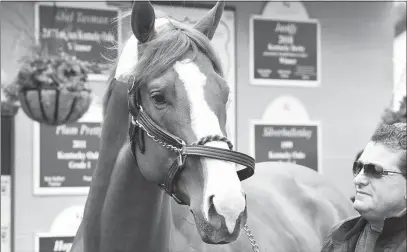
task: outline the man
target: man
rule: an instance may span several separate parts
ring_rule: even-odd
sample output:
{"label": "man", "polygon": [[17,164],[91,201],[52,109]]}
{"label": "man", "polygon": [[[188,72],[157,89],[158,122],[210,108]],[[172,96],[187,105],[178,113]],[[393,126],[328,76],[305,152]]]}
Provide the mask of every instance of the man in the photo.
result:
{"label": "man", "polygon": [[356,193],[353,205],[354,209],[360,213],[360,216],[349,218],[335,225],[331,230],[324,242],[321,252],[373,252],[377,251],[396,252],[406,252],[406,204],[407,200],[406,177],[407,160],[406,153],[406,122],[389,125],[383,124],[377,129],[358,160],[354,162],[353,170]]}
{"label": "man", "polygon": [[[380,124],[386,124],[390,125],[396,123],[402,122],[406,123],[406,119],[407,105],[406,107],[407,98],[405,95],[404,97],[400,103],[399,109],[395,111],[391,108],[387,108],[385,109],[383,115],[382,113]],[[364,150],[362,150],[357,153],[355,162],[357,160],[358,160],[361,155],[363,151]],[[350,198],[353,203],[355,199],[355,196],[353,196]]]}

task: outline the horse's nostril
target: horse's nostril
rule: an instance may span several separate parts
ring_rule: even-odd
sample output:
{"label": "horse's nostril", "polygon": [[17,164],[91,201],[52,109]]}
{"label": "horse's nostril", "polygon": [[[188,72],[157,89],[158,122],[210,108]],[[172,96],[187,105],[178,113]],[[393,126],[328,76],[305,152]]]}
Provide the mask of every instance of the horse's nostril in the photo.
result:
{"label": "horse's nostril", "polygon": [[217,211],[216,213],[215,203],[214,205],[214,199],[215,195],[211,195],[208,199],[207,212],[206,212],[208,220],[213,219],[216,215]]}
{"label": "horse's nostril", "polygon": [[214,195],[211,195],[208,200],[208,205],[209,207],[213,206],[214,203],[213,202]]}

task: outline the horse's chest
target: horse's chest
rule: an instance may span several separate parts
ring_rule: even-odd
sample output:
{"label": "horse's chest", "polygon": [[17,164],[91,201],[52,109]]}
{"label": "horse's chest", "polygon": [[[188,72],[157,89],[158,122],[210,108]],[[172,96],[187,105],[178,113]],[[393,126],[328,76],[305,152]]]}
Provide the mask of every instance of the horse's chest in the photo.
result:
{"label": "horse's chest", "polygon": [[[178,228],[174,228],[170,240],[169,252],[240,252],[248,252],[253,251],[250,241],[244,231],[242,230],[238,240],[230,244],[224,245],[212,245],[204,243],[201,239],[196,229],[194,222],[189,221],[188,218]],[[284,252],[288,251],[293,252],[311,251],[317,251],[320,249],[318,243],[312,242],[313,239],[297,239],[300,235],[292,232],[281,227],[263,227],[252,231],[255,232],[254,236],[261,251],[274,252]]]}

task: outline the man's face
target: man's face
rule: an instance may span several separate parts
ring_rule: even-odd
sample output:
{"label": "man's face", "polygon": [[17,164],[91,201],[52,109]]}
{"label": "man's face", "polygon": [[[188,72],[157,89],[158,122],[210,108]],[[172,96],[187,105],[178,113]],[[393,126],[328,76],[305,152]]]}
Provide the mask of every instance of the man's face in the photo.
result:
{"label": "man's face", "polygon": [[[355,200],[353,206],[361,215],[368,219],[382,219],[389,216],[393,216],[402,210],[406,207],[406,200],[403,198],[406,193],[406,179],[400,174],[390,173],[381,177],[377,177],[365,176],[363,168],[360,173],[354,178],[354,181],[356,192]],[[404,153],[401,151],[394,151],[387,147],[379,143],[369,142],[367,145],[358,161],[364,164],[372,164],[381,166],[385,170],[389,171],[400,172],[398,165],[400,158]]]}

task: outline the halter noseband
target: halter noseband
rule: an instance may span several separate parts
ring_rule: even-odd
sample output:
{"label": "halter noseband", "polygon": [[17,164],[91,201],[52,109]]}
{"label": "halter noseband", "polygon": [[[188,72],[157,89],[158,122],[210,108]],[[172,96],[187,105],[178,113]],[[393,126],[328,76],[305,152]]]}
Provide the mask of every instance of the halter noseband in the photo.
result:
{"label": "halter noseband", "polygon": [[[233,162],[244,166],[245,168],[236,172],[241,182],[254,174],[255,164],[255,160],[251,157],[245,154],[239,152],[233,151],[233,144],[225,137],[216,135],[204,137],[189,146],[180,138],[169,133],[154,122],[143,109],[139,102],[140,92],[134,81],[128,92],[128,106],[131,116],[131,120],[129,124],[129,137],[132,155],[137,163],[135,148],[135,138],[138,134],[139,141],[138,142],[141,153],[145,152],[144,136],[143,131],[153,140],[171,151],[176,152],[178,156],[169,169],[165,177],[163,184],[158,184],[158,186],[174,199],[178,204],[185,205],[186,203],[180,200],[175,194],[173,189],[177,177],[182,171],[184,167],[187,156],[197,156]],[[212,141],[222,141],[228,144],[229,150],[215,147],[205,146],[206,143]]]}

